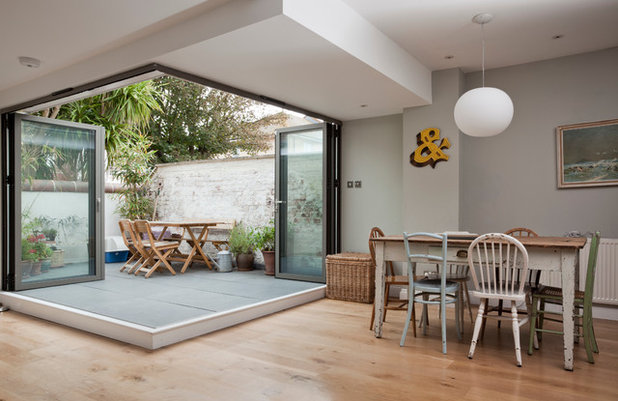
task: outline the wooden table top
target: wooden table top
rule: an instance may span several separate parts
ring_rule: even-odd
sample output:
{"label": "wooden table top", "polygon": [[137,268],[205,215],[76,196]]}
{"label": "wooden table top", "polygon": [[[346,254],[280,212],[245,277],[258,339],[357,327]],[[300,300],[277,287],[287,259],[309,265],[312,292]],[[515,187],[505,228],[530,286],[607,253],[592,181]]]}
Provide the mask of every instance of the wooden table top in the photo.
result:
{"label": "wooden table top", "polygon": [[[539,247],[543,247],[547,248],[551,247],[566,248],[584,248],[587,239],[584,237],[571,238],[573,237],[540,237],[516,237],[524,246]],[[403,242],[403,235],[391,235],[372,239],[372,241],[381,242]],[[450,237],[448,239],[449,244],[458,245],[470,245],[474,239],[473,237],[464,238]],[[410,238],[411,242],[441,243],[441,240],[429,237],[419,236],[417,237]]]}
{"label": "wooden table top", "polygon": [[224,224],[224,222],[217,220],[196,220],[194,221],[153,221],[149,222],[150,225],[155,226],[179,227],[185,227],[206,226],[213,226],[219,224]]}

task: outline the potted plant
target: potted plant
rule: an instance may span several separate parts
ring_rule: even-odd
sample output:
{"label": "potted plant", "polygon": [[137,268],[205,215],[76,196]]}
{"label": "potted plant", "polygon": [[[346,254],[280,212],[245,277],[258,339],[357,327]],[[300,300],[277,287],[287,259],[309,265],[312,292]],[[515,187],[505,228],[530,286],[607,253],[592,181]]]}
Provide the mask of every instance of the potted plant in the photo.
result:
{"label": "potted plant", "polygon": [[22,238],[21,245],[21,264],[22,278],[26,278],[30,276],[31,271],[33,262],[36,258],[36,252],[33,248],[32,243],[26,238]]}
{"label": "potted plant", "polygon": [[253,269],[253,258],[254,236],[252,230],[239,223],[230,231],[229,244],[230,250],[236,257],[237,266],[239,271],[247,271]]}
{"label": "potted plant", "polygon": [[261,251],[264,259],[265,269],[265,275],[274,275],[275,271],[275,254],[274,250],[275,244],[275,228],[272,220],[268,225],[260,227],[255,233],[255,247]]}
{"label": "potted plant", "polygon": [[41,241],[36,244],[37,253],[41,261],[41,272],[46,272],[50,270],[51,264],[51,258],[53,254],[51,247],[44,242]]}
{"label": "potted plant", "polygon": [[46,258],[52,256],[48,245],[44,243],[45,238],[44,234],[33,235],[28,236],[28,242],[32,243],[32,248],[29,252],[35,255],[32,265],[31,275],[37,275],[41,274],[42,270],[42,260]]}

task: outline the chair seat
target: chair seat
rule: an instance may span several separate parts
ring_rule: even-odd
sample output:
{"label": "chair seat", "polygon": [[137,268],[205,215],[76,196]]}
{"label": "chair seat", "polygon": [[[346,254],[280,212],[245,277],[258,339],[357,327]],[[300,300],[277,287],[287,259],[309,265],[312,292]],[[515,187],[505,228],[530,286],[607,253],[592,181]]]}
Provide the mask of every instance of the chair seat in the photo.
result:
{"label": "chair seat", "polygon": [[515,301],[523,302],[526,300],[527,290],[520,294],[518,292],[514,292],[507,290],[496,292],[489,293],[487,292],[473,290],[469,292],[474,296],[481,298],[495,299],[499,299]]}
{"label": "chair seat", "polygon": [[[166,248],[177,247],[178,243],[170,241],[157,241],[154,243],[154,247],[162,249]],[[146,247],[150,248],[151,246],[152,245],[148,242],[144,242],[144,247]]]}
{"label": "chair seat", "polygon": [[[558,287],[546,286],[541,286],[535,295],[542,297],[545,296],[561,298],[563,295],[562,289]],[[575,292],[575,302],[583,302],[585,292],[577,290]]]}
{"label": "chair seat", "polygon": [[[424,292],[441,293],[441,279],[422,279],[420,280],[415,280],[414,282],[415,290]],[[445,292],[448,293],[453,293],[459,290],[459,284],[455,282],[446,281]]]}

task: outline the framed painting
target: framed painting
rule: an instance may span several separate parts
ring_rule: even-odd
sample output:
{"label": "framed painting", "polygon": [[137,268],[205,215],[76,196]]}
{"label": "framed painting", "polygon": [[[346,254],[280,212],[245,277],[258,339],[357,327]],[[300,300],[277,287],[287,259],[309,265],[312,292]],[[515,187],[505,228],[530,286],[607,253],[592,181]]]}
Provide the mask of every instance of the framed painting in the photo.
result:
{"label": "framed painting", "polygon": [[618,119],[561,126],[557,127],[558,171],[558,188],[564,188],[618,185]]}

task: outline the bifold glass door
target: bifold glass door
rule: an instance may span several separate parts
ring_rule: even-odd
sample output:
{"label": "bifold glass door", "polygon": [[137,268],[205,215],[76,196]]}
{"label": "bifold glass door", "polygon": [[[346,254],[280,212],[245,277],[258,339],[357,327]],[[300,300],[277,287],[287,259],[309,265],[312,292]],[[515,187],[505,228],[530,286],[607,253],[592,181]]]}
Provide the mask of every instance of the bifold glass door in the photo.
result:
{"label": "bifold glass door", "polygon": [[338,230],[338,164],[337,160],[338,138],[338,127],[331,124],[324,123],[277,130],[276,143],[276,180],[275,191],[277,240],[276,253],[276,277],[325,282],[325,255],[338,251]]}
{"label": "bifold glass door", "polygon": [[20,290],[102,279],[104,274],[103,241],[103,199],[104,193],[103,160],[104,129],[100,127],[14,113],[8,117],[10,130],[6,169],[8,173],[4,202],[8,231],[6,244],[7,248],[8,282],[2,284],[5,290]]}

